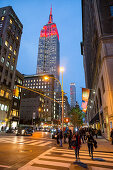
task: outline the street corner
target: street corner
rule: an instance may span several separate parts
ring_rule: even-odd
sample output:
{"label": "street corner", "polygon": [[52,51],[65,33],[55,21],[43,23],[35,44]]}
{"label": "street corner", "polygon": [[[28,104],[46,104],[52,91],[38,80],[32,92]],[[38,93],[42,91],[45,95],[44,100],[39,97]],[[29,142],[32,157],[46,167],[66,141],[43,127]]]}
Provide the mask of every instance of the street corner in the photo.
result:
{"label": "street corner", "polygon": [[92,168],[88,166],[88,165],[83,163],[79,161],[78,162],[76,161],[72,163],[71,164],[69,168],[69,170],[92,170]]}

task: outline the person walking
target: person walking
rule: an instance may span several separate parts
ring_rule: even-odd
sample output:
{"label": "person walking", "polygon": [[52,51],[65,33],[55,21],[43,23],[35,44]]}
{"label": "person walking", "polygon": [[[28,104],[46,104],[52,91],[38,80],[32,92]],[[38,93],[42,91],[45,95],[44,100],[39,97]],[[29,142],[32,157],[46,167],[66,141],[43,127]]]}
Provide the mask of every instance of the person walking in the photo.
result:
{"label": "person walking", "polygon": [[89,157],[90,155],[93,160],[93,149],[94,139],[91,133],[89,133],[87,137],[87,141],[89,153]]}
{"label": "person walking", "polygon": [[56,133],[57,137],[56,140],[57,138],[57,144],[61,143],[59,141],[59,133],[58,129]]}
{"label": "person walking", "polygon": [[73,148],[75,151],[76,162],[79,158],[79,153],[81,142],[80,135],[79,137],[78,130],[73,137],[72,140],[72,144]]}
{"label": "person walking", "polygon": [[69,130],[68,141],[69,145],[68,149],[72,149],[71,146],[72,138],[73,134],[72,136],[72,132],[73,131]]}
{"label": "person walking", "polygon": [[111,131],[111,135],[110,135],[112,143],[111,143],[113,146],[113,128]]}
{"label": "person walking", "polygon": [[62,147],[62,143],[63,135],[61,128],[60,130],[59,136],[60,142],[60,147]]}

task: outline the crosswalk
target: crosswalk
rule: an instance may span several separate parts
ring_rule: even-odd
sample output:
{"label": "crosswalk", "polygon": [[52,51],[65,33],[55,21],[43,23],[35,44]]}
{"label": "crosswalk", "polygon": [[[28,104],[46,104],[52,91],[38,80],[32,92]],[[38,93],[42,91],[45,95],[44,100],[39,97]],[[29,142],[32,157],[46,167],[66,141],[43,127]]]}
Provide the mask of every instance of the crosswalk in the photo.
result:
{"label": "crosswalk", "polygon": [[50,138],[49,140],[42,138],[37,140],[36,138],[35,140],[33,139],[28,138],[13,136],[15,137],[9,137],[11,138],[5,137],[0,138],[0,143],[7,143],[18,144],[29,145],[42,146],[46,146],[52,144],[52,142]]}
{"label": "crosswalk", "polygon": [[41,155],[29,162],[25,165],[22,167],[18,169],[21,170],[54,170],[52,169],[63,170],[61,169],[69,170],[74,168],[77,169],[77,166],[82,168],[85,165],[89,168],[93,170],[108,170],[113,169],[113,152],[109,152],[95,151],[94,154],[94,160],[91,159],[91,157],[89,157],[88,151],[82,150],[80,150],[80,160],[77,162],[75,162],[75,159],[74,150],[70,150],[62,148],[52,147],[54,148],[52,148],[41,154]]}

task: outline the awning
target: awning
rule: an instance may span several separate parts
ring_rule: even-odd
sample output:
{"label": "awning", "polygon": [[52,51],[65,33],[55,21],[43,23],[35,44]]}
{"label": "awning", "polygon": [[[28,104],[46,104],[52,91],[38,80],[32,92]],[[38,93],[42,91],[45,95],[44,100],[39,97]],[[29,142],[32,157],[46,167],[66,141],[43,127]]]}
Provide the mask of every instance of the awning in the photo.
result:
{"label": "awning", "polygon": [[99,121],[100,120],[99,117],[99,111],[90,122],[90,124],[92,124]]}

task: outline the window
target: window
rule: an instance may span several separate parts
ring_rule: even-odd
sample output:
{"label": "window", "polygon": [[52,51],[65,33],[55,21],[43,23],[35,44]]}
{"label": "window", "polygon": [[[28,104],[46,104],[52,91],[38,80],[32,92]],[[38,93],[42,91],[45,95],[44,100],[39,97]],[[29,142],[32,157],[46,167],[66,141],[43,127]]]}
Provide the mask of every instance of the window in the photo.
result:
{"label": "window", "polygon": [[8,48],[8,41],[5,41],[5,44]]}
{"label": "window", "polygon": [[9,61],[7,61],[6,66],[9,67],[9,63],[10,65]]}
{"label": "window", "polygon": [[14,55],[16,55],[16,50],[14,50]]}
{"label": "window", "polygon": [[12,52],[12,46],[11,46],[9,48]]}
{"label": "window", "polygon": [[111,17],[112,15],[113,17],[113,6],[110,6]]}
{"label": "window", "polygon": [[12,71],[14,67],[11,65],[11,69]]}
{"label": "window", "polygon": [[4,60],[5,60],[3,56],[1,59],[2,64],[3,62],[4,64]]}
{"label": "window", "polygon": [[11,58],[11,54],[9,54],[8,57],[9,60]]}
{"label": "window", "polygon": [[13,56],[13,64],[15,62],[15,58]]}
{"label": "window", "polygon": [[12,20],[10,18],[10,24],[12,24]]}
{"label": "window", "polygon": [[3,14],[7,13],[6,12],[6,10],[3,10]]}
{"label": "window", "polygon": [[18,41],[18,36],[16,38]]}
{"label": "window", "polygon": [[4,17],[2,17],[1,19],[3,22],[4,18]]}

